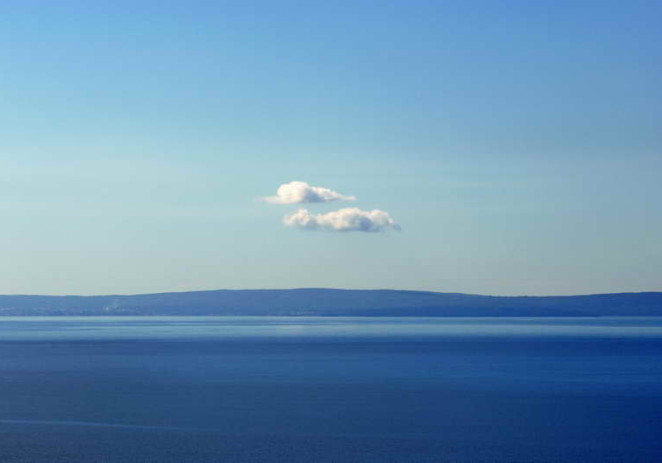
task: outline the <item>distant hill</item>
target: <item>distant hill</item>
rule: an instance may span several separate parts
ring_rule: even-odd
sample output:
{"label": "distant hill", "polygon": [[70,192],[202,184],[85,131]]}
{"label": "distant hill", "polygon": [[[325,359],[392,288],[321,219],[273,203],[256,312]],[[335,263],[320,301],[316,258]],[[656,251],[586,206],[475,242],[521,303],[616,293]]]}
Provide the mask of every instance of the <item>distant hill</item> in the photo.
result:
{"label": "distant hill", "polygon": [[0,315],[13,316],[62,315],[173,315],[330,316],[577,316],[662,316],[662,292],[603,294],[577,296],[509,297],[415,291],[385,290],[349,290],[312,288],[279,290],[222,290],[133,295],[91,296],[48,296],[10,295],[0,296]]}

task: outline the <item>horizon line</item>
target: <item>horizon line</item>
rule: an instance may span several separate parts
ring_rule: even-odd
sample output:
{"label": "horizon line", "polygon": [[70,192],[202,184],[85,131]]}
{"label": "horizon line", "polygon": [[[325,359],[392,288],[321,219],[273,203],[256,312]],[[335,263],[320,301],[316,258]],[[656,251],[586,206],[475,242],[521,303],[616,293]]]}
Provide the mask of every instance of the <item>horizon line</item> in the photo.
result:
{"label": "horizon line", "polygon": [[387,291],[400,292],[423,293],[487,297],[500,298],[523,298],[580,297],[610,295],[643,294],[662,293],[662,290],[636,291],[621,291],[617,292],[572,294],[540,295],[516,294],[512,295],[501,295],[457,292],[449,291],[419,290],[384,288],[344,288],[322,287],[295,287],[291,288],[229,288],[154,292],[121,294],[116,293],[106,294],[41,294],[37,293],[33,294],[20,293],[8,294],[0,294],[0,297],[76,297],[80,298],[103,297],[125,297],[150,296],[176,294],[205,293],[213,292],[230,291],[242,292],[243,291],[296,291],[315,290],[338,291],[355,291],[366,292]]}

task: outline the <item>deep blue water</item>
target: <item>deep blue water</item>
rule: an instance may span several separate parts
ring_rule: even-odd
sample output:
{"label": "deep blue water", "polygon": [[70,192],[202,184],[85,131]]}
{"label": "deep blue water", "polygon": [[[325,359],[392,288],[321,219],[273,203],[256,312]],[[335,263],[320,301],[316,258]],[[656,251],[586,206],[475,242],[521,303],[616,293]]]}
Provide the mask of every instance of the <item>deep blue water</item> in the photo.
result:
{"label": "deep blue water", "polygon": [[0,462],[380,462],[662,462],[662,318],[502,319],[220,317],[32,318],[0,317]]}

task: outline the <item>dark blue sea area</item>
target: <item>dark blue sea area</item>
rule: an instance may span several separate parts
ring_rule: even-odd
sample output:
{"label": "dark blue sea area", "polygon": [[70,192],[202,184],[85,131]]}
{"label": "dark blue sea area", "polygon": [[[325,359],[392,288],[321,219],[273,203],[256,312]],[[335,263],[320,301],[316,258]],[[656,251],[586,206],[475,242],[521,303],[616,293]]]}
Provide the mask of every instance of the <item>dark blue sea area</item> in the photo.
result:
{"label": "dark blue sea area", "polygon": [[387,318],[261,317],[1,317],[0,322],[0,463],[236,462],[399,462],[662,462],[662,318]]}

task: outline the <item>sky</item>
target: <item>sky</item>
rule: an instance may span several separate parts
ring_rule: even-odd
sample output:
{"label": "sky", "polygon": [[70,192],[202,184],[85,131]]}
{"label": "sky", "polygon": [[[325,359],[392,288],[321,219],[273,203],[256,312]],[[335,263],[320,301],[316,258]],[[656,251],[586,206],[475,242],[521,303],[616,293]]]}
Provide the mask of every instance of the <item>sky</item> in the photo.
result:
{"label": "sky", "polygon": [[372,0],[300,1],[3,0],[0,4],[0,294],[125,294],[212,289],[325,287],[406,289],[502,295],[540,295],[662,290],[662,30],[659,26],[662,4],[657,1]]}

